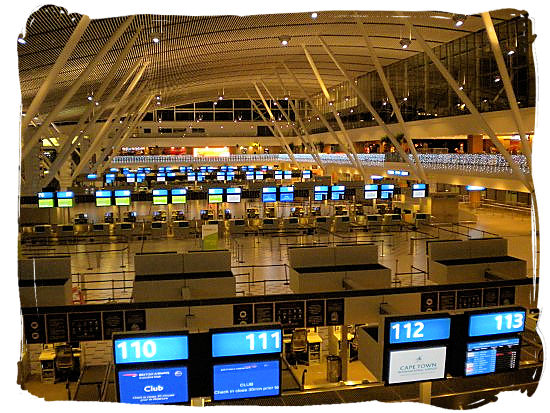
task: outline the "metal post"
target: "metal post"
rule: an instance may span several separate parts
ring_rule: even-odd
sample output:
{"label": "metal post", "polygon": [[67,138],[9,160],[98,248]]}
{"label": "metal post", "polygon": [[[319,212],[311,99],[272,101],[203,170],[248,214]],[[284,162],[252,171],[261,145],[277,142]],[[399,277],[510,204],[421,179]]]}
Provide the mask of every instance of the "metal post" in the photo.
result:
{"label": "metal post", "polygon": [[32,101],[21,121],[21,134],[23,137],[23,132],[37,114],[51,87],[54,83],[57,76],[66,63],[72,53],[80,40],[90,22],[90,17],[83,15],[60,54],[51,68],[48,74]]}
{"label": "metal post", "polygon": [[421,382],[419,385],[419,402],[422,403],[427,404],[431,404],[431,396],[432,382],[430,381],[428,382]]}

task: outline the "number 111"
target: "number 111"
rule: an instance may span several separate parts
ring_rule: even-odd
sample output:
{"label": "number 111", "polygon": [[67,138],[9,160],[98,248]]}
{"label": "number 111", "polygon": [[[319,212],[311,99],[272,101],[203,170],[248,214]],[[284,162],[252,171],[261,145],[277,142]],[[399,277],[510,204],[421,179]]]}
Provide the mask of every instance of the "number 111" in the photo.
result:
{"label": "number 111", "polygon": [[[258,338],[261,342],[261,348],[265,350],[266,348],[267,350],[267,333],[263,332],[265,333],[258,334]],[[248,340],[249,341],[250,351],[254,351],[255,347],[255,335],[256,334],[252,333],[246,336],[246,340]],[[275,343],[275,347],[277,350],[280,346],[280,332],[276,331],[269,336],[274,339]]]}

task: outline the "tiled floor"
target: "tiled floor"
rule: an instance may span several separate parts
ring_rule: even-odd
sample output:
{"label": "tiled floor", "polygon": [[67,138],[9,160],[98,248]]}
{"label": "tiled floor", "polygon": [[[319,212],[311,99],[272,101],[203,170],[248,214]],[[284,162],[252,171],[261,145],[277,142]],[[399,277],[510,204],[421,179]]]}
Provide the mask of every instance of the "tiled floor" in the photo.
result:
{"label": "tiled floor", "polygon": [[[509,254],[527,260],[528,274],[532,273],[532,254],[531,224],[529,216],[491,210],[477,210],[478,223],[446,228],[421,227],[419,232],[356,232],[333,235],[321,234],[278,237],[269,235],[255,236],[226,237],[219,240],[219,247],[229,249],[232,253],[232,268],[237,280],[237,294],[242,295],[252,295],[292,293],[286,281],[284,264],[288,263],[288,246],[333,242],[375,242],[379,247],[379,262],[391,269],[397,286],[422,285],[429,282],[419,270],[426,270],[425,239],[433,236],[442,239],[465,239],[467,235],[477,238],[484,236],[483,230],[508,238]],[[75,291],[74,302],[103,302],[107,300],[128,301],[131,296],[134,273],[133,258],[136,252],[185,251],[200,249],[200,239],[177,239],[169,237],[158,240],[133,241],[128,243],[94,243],[45,247],[22,247],[25,254],[43,254],[62,253],[71,255],[74,286],[80,286],[88,291],[80,295]],[[424,239],[414,241],[415,237]]]}

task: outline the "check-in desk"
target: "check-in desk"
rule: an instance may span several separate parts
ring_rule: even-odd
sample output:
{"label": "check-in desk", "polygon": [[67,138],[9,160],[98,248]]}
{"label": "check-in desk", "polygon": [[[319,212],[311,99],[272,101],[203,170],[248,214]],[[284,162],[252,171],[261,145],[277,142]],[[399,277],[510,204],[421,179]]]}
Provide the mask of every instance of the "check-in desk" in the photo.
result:
{"label": "check-in desk", "polygon": [[75,233],[74,225],[70,224],[66,225],[61,225],[57,227],[57,236],[62,239],[65,239],[74,237]]}
{"label": "check-in desk", "polygon": [[44,225],[35,225],[33,228],[33,233],[34,237],[39,237],[48,236],[52,235],[52,226],[48,224]]}
{"label": "check-in desk", "polygon": [[90,236],[94,236],[92,235],[101,236],[108,236],[110,233],[110,224],[104,223],[96,223],[91,226]]}
{"label": "check-in desk", "polygon": [[173,234],[176,239],[184,239],[191,238],[191,234],[192,230],[190,226],[190,222],[188,221],[182,220],[184,221],[173,221],[172,224],[172,228]]}
{"label": "check-in desk", "polygon": [[396,229],[398,225],[402,224],[402,219],[400,214],[384,214],[382,224],[382,230],[385,231],[391,231]]}
{"label": "check-in desk", "polygon": [[332,247],[325,246],[315,247],[301,247],[289,249],[289,269],[290,287],[294,293],[307,293],[333,291],[341,291],[345,289],[368,289],[391,288],[391,270],[378,263],[378,247],[374,245],[353,245]]}
{"label": "check-in desk", "polygon": [[441,241],[428,243],[429,269],[429,279],[439,284],[476,282],[485,281],[487,272],[498,278],[507,279],[525,278],[527,273],[527,264],[524,260],[507,255],[507,240],[502,238],[488,238],[484,239],[475,239],[460,241]]}
{"label": "check-in desk", "polygon": [[222,220],[210,220],[205,223],[208,225],[217,225],[218,227],[218,237],[221,238],[224,236],[225,230],[225,222]]}
{"label": "check-in desk", "polygon": [[366,216],[366,221],[367,229],[368,231],[381,229],[382,221],[383,217],[379,214],[372,214]]}
{"label": "check-in desk", "polygon": [[150,223],[150,227],[151,237],[153,239],[159,239],[167,236],[167,223],[164,221],[154,221]]}
{"label": "check-in desk", "polygon": [[331,230],[332,221],[332,217],[328,216],[317,216],[316,218],[315,216],[314,224],[317,231],[328,232]]}
{"label": "check-in desk", "polygon": [[350,217],[347,215],[343,216],[335,216],[334,219],[334,232],[349,232],[350,230]]}
{"label": "check-in desk", "polygon": [[114,231],[115,235],[131,237],[133,235],[134,223],[128,222],[123,222],[121,223],[119,222],[114,224]]}
{"label": "check-in desk", "polygon": [[235,296],[235,279],[230,267],[230,252],[226,250],[213,250],[211,251],[192,251],[182,254],[174,252],[143,254],[136,254],[135,261],[136,274],[134,284],[134,301],[138,302],[227,297]]}
{"label": "check-in desk", "polygon": [[420,225],[425,224],[429,224],[431,218],[430,214],[426,213],[423,213],[417,212],[413,214],[413,219],[414,225],[418,227]]}
{"label": "check-in desk", "polygon": [[282,229],[286,231],[298,229],[299,225],[299,218],[295,217],[284,217],[282,221]]}
{"label": "check-in desk", "polygon": [[358,359],[374,376],[378,380],[382,380],[384,347],[383,336],[384,338],[383,328],[376,324],[371,325],[366,325],[357,327],[356,330],[358,345]]}
{"label": "check-in desk", "polygon": [[18,264],[19,296],[20,294],[21,307],[34,307],[71,305],[73,301],[72,296],[71,261],[69,256],[63,257],[55,257],[24,259],[19,260]]}
{"label": "check-in desk", "polygon": [[[320,364],[321,360],[321,356],[322,338],[317,332],[313,331],[307,331],[307,346],[306,351],[307,353],[305,358],[308,365]],[[292,339],[290,335],[283,337],[283,355],[285,356],[291,352],[291,343]]]}
{"label": "check-in desk", "polygon": [[86,223],[87,224],[76,224],[75,222],[74,227],[74,234],[77,235],[88,235],[90,232],[90,225]]}
{"label": "check-in desk", "polygon": [[246,234],[248,227],[246,224],[246,220],[242,219],[231,219],[228,221],[229,231],[230,235],[242,235]]}
{"label": "check-in desk", "polygon": [[279,219],[277,218],[263,218],[259,227],[260,231],[267,232],[271,232],[278,231],[279,229]]}

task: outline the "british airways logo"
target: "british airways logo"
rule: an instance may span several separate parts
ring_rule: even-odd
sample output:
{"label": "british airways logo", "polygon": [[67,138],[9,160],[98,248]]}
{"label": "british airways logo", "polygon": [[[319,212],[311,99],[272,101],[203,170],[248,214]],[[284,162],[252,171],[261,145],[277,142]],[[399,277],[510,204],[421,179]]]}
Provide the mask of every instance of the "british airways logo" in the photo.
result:
{"label": "british airways logo", "polygon": [[135,373],[126,373],[122,375],[125,377],[136,377],[139,375]]}

